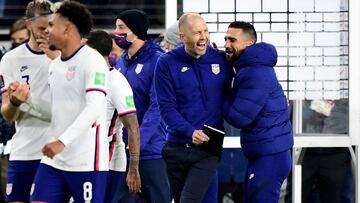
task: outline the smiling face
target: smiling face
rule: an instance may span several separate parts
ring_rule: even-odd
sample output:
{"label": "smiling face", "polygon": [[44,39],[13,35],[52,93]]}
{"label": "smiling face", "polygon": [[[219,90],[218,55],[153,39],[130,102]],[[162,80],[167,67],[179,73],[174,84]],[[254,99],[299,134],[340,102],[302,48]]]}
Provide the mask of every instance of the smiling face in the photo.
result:
{"label": "smiling face", "polygon": [[209,41],[209,35],[208,28],[204,20],[201,16],[195,15],[189,15],[186,20],[185,24],[184,25],[180,31],[180,38],[183,43],[184,43],[186,52],[190,55],[196,58],[198,58],[206,53],[207,45]]}
{"label": "smiling face", "polygon": [[226,55],[226,59],[229,61],[233,61],[237,59],[238,59],[245,49],[247,47],[253,44],[254,44],[254,42],[248,35],[244,33],[242,29],[238,28],[228,28],[225,38],[225,46],[224,44]]}
{"label": "smiling face", "polygon": [[45,31],[49,41],[50,49],[55,50],[55,49],[60,50],[64,47],[63,46],[64,42],[67,36],[67,32],[66,32],[69,22],[63,17],[60,14],[56,13],[54,14],[53,14],[49,17],[48,26]]}

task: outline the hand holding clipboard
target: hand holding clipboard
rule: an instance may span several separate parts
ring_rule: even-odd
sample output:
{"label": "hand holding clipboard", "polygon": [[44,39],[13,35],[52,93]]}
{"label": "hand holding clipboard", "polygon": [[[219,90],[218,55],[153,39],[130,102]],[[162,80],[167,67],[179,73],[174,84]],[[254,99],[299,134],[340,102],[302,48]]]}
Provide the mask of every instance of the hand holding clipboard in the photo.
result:
{"label": "hand holding clipboard", "polygon": [[204,125],[202,131],[209,137],[209,141],[207,142],[201,143],[203,144],[198,145],[198,148],[210,154],[220,157],[221,155],[223,142],[225,134],[223,131],[217,129],[207,125]]}

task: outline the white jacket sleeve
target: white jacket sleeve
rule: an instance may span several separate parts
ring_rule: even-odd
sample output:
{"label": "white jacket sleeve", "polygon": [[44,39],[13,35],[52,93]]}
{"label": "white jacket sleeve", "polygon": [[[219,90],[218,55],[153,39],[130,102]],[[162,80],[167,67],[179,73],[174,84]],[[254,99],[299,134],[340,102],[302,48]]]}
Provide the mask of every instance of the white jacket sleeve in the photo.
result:
{"label": "white jacket sleeve", "polygon": [[21,111],[31,115],[39,118],[45,121],[51,122],[51,107],[50,102],[44,100],[40,98],[38,98],[30,97],[26,102],[20,105],[20,107],[19,107]]}

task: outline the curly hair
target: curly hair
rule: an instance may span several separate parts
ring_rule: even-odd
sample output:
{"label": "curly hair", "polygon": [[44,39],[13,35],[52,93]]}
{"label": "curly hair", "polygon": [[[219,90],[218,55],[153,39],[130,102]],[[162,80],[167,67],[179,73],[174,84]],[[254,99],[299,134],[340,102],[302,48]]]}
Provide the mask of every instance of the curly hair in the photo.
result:
{"label": "curly hair", "polygon": [[91,30],[93,26],[92,14],[90,12],[84,5],[78,2],[74,1],[64,0],[66,1],[62,2],[60,7],[55,12],[66,18],[76,26],[79,32],[82,37],[88,34]]}

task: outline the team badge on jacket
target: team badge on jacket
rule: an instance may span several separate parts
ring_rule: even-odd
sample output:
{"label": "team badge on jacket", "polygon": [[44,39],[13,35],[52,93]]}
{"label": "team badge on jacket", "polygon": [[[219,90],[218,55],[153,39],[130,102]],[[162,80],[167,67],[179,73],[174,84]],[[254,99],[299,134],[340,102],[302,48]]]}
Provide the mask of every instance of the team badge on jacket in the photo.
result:
{"label": "team badge on jacket", "polygon": [[220,65],[218,64],[214,64],[210,65],[212,66],[212,72],[216,75],[218,75],[220,72]]}
{"label": "team badge on jacket", "polygon": [[135,71],[138,75],[142,70],[143,66],[143,64],[137,64],[136,69],[135,67]]}
{"label": "team badge on jacket", "polygon": [[12,193],[12,188],[13,184],[12,183],[8,183],[6,186],[6,194],[9,195]]}
{"label": "team badge on jacket", "polygon": [[70,81],[71,80],[74,78],[75,74],[76,66],[72,66],[70,67],[69,67],[66,73],[66,79]]}

